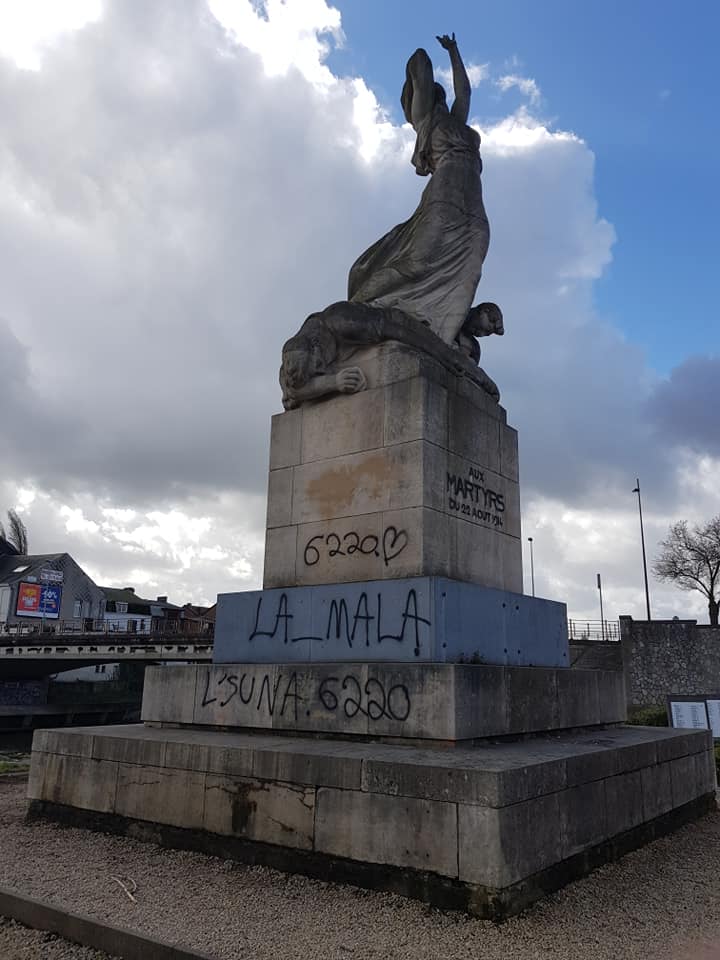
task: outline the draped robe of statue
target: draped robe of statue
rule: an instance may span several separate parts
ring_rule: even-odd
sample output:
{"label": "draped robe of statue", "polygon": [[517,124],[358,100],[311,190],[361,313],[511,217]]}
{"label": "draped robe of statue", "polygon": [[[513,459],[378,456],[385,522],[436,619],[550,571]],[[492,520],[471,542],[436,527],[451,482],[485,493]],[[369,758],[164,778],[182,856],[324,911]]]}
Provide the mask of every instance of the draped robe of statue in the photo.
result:
{"label": "draped robe of statue", "polygon": [[[489,225],[483,203],[481,181],[480,137],[465,121],[461,111],[448,110],[443,88],[434,82],[432,64],[425,50],[419,50],[409,59],[402,97],[403,110],[418,134],[412,161],[418,175],[431,177],[417,208],[410,219],[396,226],[364,252],[351,267],[348,288],[348,300],[366,305],[397,309],[427,325],[446,342],[452,344],[463,326],[475,295],[489,243]],[[424,112],[417,109],[418,103],[429,104]]]}

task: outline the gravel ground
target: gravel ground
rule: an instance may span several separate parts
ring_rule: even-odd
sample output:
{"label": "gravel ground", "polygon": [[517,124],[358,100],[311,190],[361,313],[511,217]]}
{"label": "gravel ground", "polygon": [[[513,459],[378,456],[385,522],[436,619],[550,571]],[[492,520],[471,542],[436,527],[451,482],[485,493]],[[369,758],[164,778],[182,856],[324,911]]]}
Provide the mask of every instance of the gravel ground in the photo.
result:
{"label": "gravel ground", "polygon": [[53,934],[30,929],[0,917],[0,957],[4,960],[113,960],[109,955],[70,943],[57,937]]}
{"label": "gravel ground", "polygon": [[[24,784],[0,783],[0,883],[85,914],[190,946],[218,958],[358,960],[367,958],[469,960],[578,960],[720,960],[720,813],[715,813],[608,866],[542,902],[524,914],[499,926],[455,913],[443,913],[403,898],[320,882],[259,867],[248,867],[193,853],[162,850],[154,845],[47,824],[25,824]],[[138,885],[133,903],[111,877],[131,878]],[[36,953],[18,953],[18,957],[54,958],[43,943]],[[3,953],[0,927],[0,958],[16,955]]]}

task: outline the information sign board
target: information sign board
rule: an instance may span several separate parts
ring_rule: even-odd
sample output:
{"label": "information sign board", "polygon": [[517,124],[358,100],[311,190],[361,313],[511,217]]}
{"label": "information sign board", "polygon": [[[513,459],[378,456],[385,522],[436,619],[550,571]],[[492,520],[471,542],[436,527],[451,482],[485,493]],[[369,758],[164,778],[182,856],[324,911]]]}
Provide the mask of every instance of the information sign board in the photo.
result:
{"label": "information sign board", "polygon": [[59,619],[62,594],[62,586],[55,584],[41,584],[22,581],[19,585],[16,609],[16,616],[51,619]]}
{"label": "information sign board", "polygon": [[40,577],[43,582],[62,583],[64,579],[64,575],[63,571],[51,569],[47,568],[40,571]]}

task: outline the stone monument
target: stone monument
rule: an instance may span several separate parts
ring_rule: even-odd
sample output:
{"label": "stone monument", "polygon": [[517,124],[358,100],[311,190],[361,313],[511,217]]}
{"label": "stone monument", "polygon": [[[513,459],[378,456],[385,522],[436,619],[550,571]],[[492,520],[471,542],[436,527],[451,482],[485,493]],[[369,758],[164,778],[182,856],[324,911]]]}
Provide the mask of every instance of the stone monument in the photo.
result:
{"label": "stone monument", "polygon": [[219,596],[213,666],[152,667],[146,676],[142,726],[37,732],[29,791],[33,813],[318,876],[380,887],[497,919],[600,864],[713,807],[716,782],[709,733],[623,726],[625,702],[622,673],[569,669],[565,605],[523,595],[517,433],[508,425],[495,382],[481,369],[478,337],[504,333],[501,310],[491,302],[472,307],[490,237],[482,201],[479,136],[467,123],[471,89],[453,36],[437,38],[449,54],[456,96],[450,109],[423,49],[408,60],[402,109],[418,135],[412,162],[418,174],[431,177],[416,211],[362,254],[349,271],[348,298],[310,316],[283,348],[280,378],[284,411],[272,418],[264,589]]}

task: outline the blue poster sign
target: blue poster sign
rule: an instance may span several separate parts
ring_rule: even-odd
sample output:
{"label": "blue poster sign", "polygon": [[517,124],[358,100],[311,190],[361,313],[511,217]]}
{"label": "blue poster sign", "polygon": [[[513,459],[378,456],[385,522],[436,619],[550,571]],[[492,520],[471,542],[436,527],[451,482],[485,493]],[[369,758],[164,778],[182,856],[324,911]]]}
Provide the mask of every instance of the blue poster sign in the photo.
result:
{"label": "blue poster sign", "polygon": [[62,592],[62,587],[57,584],[43,584],[41,591],[40,610],[43,617],[50,619],[59,619],[60,611]]}

